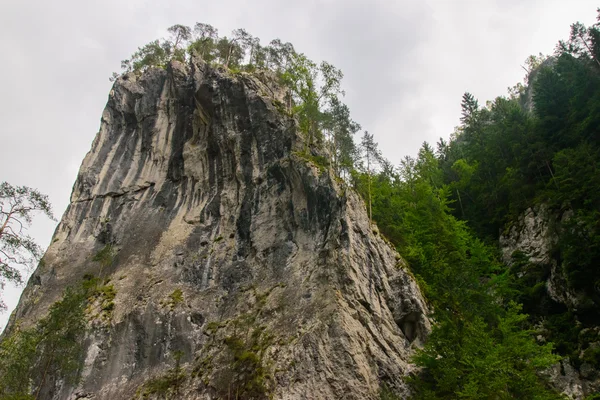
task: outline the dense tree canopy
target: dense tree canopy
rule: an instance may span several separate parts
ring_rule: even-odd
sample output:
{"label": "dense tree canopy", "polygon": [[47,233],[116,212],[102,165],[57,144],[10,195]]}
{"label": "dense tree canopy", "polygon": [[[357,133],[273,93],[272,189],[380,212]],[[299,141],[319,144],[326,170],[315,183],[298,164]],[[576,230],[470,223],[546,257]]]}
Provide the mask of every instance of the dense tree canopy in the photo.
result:
{"label": "dense tree canopy", "polygon": [[509,97],[499,97],[482,109],[468,92],[463,98],[461,125],[448,143],[440,139],[437,155],[444,185],[448,187],[451,201],[456,205],[452,211],[453,215],[467,222],[477,235],[492,243],[528,208],[542,206],[559,219],[556,231],[558,241],[553,250],[554,258],[566,280],[567,287],[581,298],[578,307],[572,309],[552,299],[545,287],[552,266],[531,264],[523,254],[515,254],[513,265],[502,275],[504,296],[521,302],[531,324],[543,328],[546,338],[553,341],[561,355],[569,356],[576,367],[585,362],[600,367],[600,351],[592,344],[600,340],[589,328],[600,325],[600,207],[600,90],[600,64],[598,60],[600,45],[600,23],[587,27],[577,23],[572,25],[570,39],[560,42],[552,57],[531,57],[528,61],[529,72],[524,86],[517,87]]}
{"label": "dense tree canopy", "polygon": [[[552,57],[532,56],[527,60],[528,72],[525,83],[516,85],[506,97],[498,97],[484,107],[468,92],[462,98],[461,124],[448,141],[440,139],[435,152],[425,143],[416,158],[406,157],[398,168],[391,168],[386,162],[372,178],[371,171],[364,171],[354,179],[354,185],[372,205],[372,214],[382,233],[396,245],[400,253],[406,258],[435,310],[436,325],[428,343],[415,359],[424,369],[423,374],[413,380],[417,398],[557,398],[539,378],[537,372],[558,359],[552,353],[552,341],[557,355],[568,356],[576,367],[584,363],[600,367],[599,335],[593,328],[600,325],[600,138],[598,131],[600,124],[600,23],[590,27],[577,23],[572,26],[569,40],[560,42]],[[565,277],[568,288],[581,296],[577,309],[557,302],[545,290],[551,265],[532,264],[523,253],[514,253],[511,267],[504,266],[497,259],[496,243],[500,235],[529,207],[546,206],[552,215],[562,216],[554,258]],[[544,346],[533,339],[533,328],[546,338]]]}
{"label": "dense tree canopy", "polygon": [[436,324],[424,349],[418,352],[415,361],[426,369],[412,380],[417,398],[428,399],[534,398],[545,399],[558,398],[536,374],[539,369],[547,367],[559,359],[552,354],[552,344],[541,345],[536,342],[527,322],[527,315],[521,313],[521,306],[502,294],[507,291],[501,262],[497,261],[495,249],[476,238],[465,222],[452,215],[454,202],[449,198],[453,187],[444,183],[439,160],[429,145],[424,144],[416,158],[406,157],[399,168],[383,168],[371,180],[371,193],[367,192],[368,172],[360,175],[356,186],[367,198],[372,197],[373,217],[382,233],[396,245],[398,250],[408,262],[427,298],[433,306]]}

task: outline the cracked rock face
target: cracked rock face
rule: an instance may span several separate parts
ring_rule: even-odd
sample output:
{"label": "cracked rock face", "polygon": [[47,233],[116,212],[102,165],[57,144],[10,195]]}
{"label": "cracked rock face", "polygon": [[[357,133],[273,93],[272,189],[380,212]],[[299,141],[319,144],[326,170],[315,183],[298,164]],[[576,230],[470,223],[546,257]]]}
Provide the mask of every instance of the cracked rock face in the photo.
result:
{"label": "cracked rock face", "polygon": [[[185,376],[178,384],[176,397],[194,399],[236,398],[232,391],[247,393],[240,398],[311,399],[376,399],[383,383],[405,397],[409,391],[402,378],[411,371],[410,357],[414,347],[422,343],[430,328],[424,298],[398,256],[369,223],[363,201],[331,175],[296,155],[304,146],[292,118],[285,113],[285,93],[267,73],[234,74],[194,59],[189,65],[172,62],[166,70],[152,69],[139,76],[130,73],[119,78],[111,91],[98,134],[82,164],[69,205],[40,266],[33,275],[11,320],[29,324],[40,318],[68,285],[77,285],[86,273],[111,279],[116,295],[111,317],[90,323],[79,384],[71,385],[51,378],[42,392],[46,399],[129,399],[142,392],[149,379],[164,376],[178,361]],[[95,255],[108,250],[109,262],[98,262]],[[251,397],[246,390],[251,386],[259,389]],[[149,399],[161,394],[150,392]]]}
{"label": "cracked rock face", "polygon": [[[531,263],[548,267],[549,274],[545,283],[547,294],[556,302],[564,305],[570,310],[577,310],[586,297],[583,293],[577,293],[570,289],[562,267],[553,252],[558,240],[559,231],[564,228],[560,225],[573,216],[571,211],[564,211],[562,215],[542,204],[528,209],[513,223],[508,231],[500,237],[499,242],[503,260],[507,265],[511,265],[513,252],[520,251],[526,255]],[[600,390],[600,372],[596,370],[589,364],[584,362],[577,370],[567,357],[544,372],[555,389],[570,399],[583,400],[587,396],[596,393]],[[599,330],[598,326],[590,329]]]}
{"label": "cracked rock face", "polygon": [[561,267],[553,255],[553,251],[558,241],[558,234],[561,227],[561,222],[570,217],[570,212],[565,212],[561,217],[550,211],[546,205],[538,205],[525,211],[511,226],[507,233],[500,236],[499,242],[503,261],[509,266],[512,262],[512,256],[515,251],[520,251],[527,256],[531,263],[549,266],[550,274],[546,283],[547,292],[554,301],[563,304],[572,309],[577,307],[582,295],[575,293],[569,289]]}

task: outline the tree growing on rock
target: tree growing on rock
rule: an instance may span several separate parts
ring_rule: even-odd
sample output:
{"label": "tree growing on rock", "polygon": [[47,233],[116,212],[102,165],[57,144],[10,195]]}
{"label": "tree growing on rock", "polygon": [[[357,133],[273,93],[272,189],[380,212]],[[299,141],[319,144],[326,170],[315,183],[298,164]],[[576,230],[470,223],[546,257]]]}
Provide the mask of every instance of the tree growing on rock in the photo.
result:
{"label": "tree growing on rock", "polygon": [[280,74],[286,70],[291,63],[293,55],[297,53],[296,52],[292,44],[288,42],[284,43],[279,39],[273,39],[266,49],[267,58],[266,67]]}
{"label": "tree growing on rock", "polygon": [[329,107],[325,112],[326,121],[324,125],[324,130],[328,133],[329,149],[331,156],[331,164],[336,175],[342,177],[351,171],[357,158],[357,149],[354,143],[353,136],[361,128],[359,124],[352,120],[349,108],[336,97],[331,99]]}
{"label": "tree growing on rock", "polygon": [[383,158],[377,144],[374,139],[373,134],[371,134],[367,131],[365,131],[361,140],[360,149],[362,158],[366,163],[366,171],[368,183],[367,186],[368,192],[369,214],[369,220],[371,223],[372,217],[372,200],[371,189],[372,169],[383,160]]}
{"label": "tree growing on rock", "polygon": [[179,61],[185,61],[185,57],[186,55],[185,50],[187,46],[184,46],[188,43],[192,36],[192,31],[190,27],[182,25],[176,24],[167,29],[171,36],[171,40],[169,42],[170,45],[171,59],[175,59]]}
{"label": "tree growing on rock", "polygon": [[164,68],[170,59],[171,51],[171,44],[167,41],[156,40],[141,47],[128,59],[121,61],[121,67],[127,72],[142,72],[151,67],[160,67]]}
{"label": "tree growing on rock", "polygon": [[[309,59],[303,54],[294,54],[291,58],[291,63],[282,76],[282,80],[290,89],[297,105],[293,111],[298,115],[300,128],[305,133],[307,147],[322,140],[321,129],[323,124],[326,119],[322,110],[325,102],[330,101],[344,94],[340,87],[343,73],[332,65],[324,61],[318,65]],[[292,106],[291,100],[287,108]]]}
{"label": "tree growing on rock", "polygon": [[201,58],[208,62],[212,62],[215,58],[215,54],[214,54],[218,37],[218,30],[209,24],[201,23],[196,23],[193,32],[193,40],[188,49],[190,53],[196,52]]}
{"label": "tree growing on rock", "polygon": [[0,343],[0,400],[35,400],[50,397],[47,392],[60,380],[71,383],[76,381],[83,362],[83,337],[87,328],[86,307],[93,289],[87,280],[79,288],[66,288],[61,299],[50,306],[48,314],[33,326],[23,329],[18,324]]}

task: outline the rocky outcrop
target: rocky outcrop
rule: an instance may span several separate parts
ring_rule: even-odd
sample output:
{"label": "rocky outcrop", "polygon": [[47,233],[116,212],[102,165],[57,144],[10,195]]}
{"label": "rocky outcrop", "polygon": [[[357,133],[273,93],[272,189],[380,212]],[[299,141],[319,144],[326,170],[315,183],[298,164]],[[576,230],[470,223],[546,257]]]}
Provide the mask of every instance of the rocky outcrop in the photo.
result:
{"label": "rocky outcrop", "polygon": [[547,266],[550,272],[546,284],[546,289],[549,295],[553,300],[570,308],[576,308],[581,296],[569,289],[559,264],[553,254],[558,241],[561,220],[567,219],[571,213],[565,212],[561,217],[549,210],[547,206],[542,204],[526,210],[517,221],[512,224],[504,234],[500,236],[500,247],[503,261],[508,265],[512,265],[512,256],[518,251],[523,253],[531,263]]}
{"label": "rocky outcrop", "polygon": [[[551,299],[573,315],[573,323],[582,328],[581,323],[577,319],[578,308],[585,302],[585,294],[577,293],[570,288],[559,260],[556,255],[556,249],[560,233],[565,222],[572,217],[572,211],[568,210],[561,213],[551,210],[547,206],[542,204],[526,210],[517,221],[514,221],[500,238],[500,248],[503,260],[509,267],[513,262],[513,255],[520,251],[527,258],[528,262],[542,267],[548,271],[545,283],[545,289],[547,294]],[[578,368],[574,367],[572,360],[565,356],[563,360],[547,370],[544,374],[555,388],[571,399],[581,400],[592,394],[600,392],[600,373],[587,362],[578,362]],[[579,332],[579,341],[584,342],[586,337],[599,337],[600,327],[586,327]],[[579,343],[579,357],[585,360],[585,352]],[[593,346],[600,346],[600,343],[585,344],[588,353]],[[518,272],[523,275],[528,272]]]}
{"label": "rocky outcrop", "polygon": [[[100,319],[90,311],[91,330],[86,339],[79,384],[70,384],[51,378],[41,393],[45,399],[129,399],[144,392],[145,384],[178,365],[184,373],[177,383],[177,399],[258,398],[267,395],[277,399],[376,399],[383,382],[403,397],[409,392],[402,378],[410,372],[413,347],[422,343],[429,329],[426,303],[400,258],[371,226],[361,199],[324,168],[320,168],[301,155],[304,147],[295,122],[284,109],[286,93],[268,73],[235,74],[194,59],[189,65],[172,62],[167,69],[152,69],[139,76],[127,73],[116,81],[102,116],[101,129],[82,165],[68,206],[42,262],[28,284],[11,323],[29,324],[43,316],[65,287],[77,285],[87,273],[111,282],[116,293],[110,313]],[[160,396],[156,388],[145,390],[149,398]]]}
{"label": "rocky outcrop", "polygon": [[590,395],[598,393],[599,385],[598,377],[598,372],[591,368],[589,364],[583,364],[579,370],[573,367],[568,357],[544,371],[544,374],[555,388],[568,398],[580,400],[586,399]]}
{"label": "rocky outcrop", "polygon": [[503,261],[510,265],[513,253],[518,250],[528,255],[531,262],[540,263],[547,263],[551,262],[551,258],[552,249],[555,244],[557,239],[553,228],[554,216],[551,216],[546,206],[538,206],[526,210],[517,221],[510,226],[505,234],[500,236],[500,245]]}

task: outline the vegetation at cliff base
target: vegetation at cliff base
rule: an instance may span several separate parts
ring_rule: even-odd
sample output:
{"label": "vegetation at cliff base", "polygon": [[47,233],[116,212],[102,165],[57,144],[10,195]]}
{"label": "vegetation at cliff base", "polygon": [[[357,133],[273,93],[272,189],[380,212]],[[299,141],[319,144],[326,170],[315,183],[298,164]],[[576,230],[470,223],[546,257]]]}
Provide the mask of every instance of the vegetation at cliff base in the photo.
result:
{"label": "vegetation at cliff base", "polygon": [[504,284],[498,277],[505,267],[497,260],[495,249],[477,238],[465,223],[452,215],[452,202],[449,198],[450,188],[443,182],[439,162],[430,146],[424,145],[417,158],[406,158],[398,168],[388,167],[370,178],[367,174],[356,175],[355,186],[367,199],[370,179],[373,216],[382,234],[392,241],[409,264],[434,311],[434,328],[424,348],[418,351],[414,361],[424,368],[423,373],[412,379],[416,398],[466,398],[470,399],[491,398],[497,395],[501,398],[557,398],[537,375],[537,371],[556,362],[560,358],[552,354],[552,344],[537,344],[519,304],[501,296]]}
{"label": "vegetation at cliff base", "polygon": [[100,285],[98,278],[87,275],[79,286],[74,288],[68,287],[64,292],[61,299],[51,305],[46,315],[30,327],[23,328],[19,322],[9,330],[0,342],[0,400],[22,400],[47,398],[49,388],[54,387],[54,383],[60,380],[69,383],[75,383],[78,379],[83,363],[84,350],[83,342],[89,319],[89,306],[99,298],[104,299],[101,305],[104,312],[112,312],[112,300],[116,294],[112,285]]}
{"label": "vegetation at cliff base", "polygon": [[63,379],[73,383],[77,378],[83,353],[82,341],[86,326],[85,310],[87,294],[84,290],[76,290],[68,288],[64,293],[62,299],[51,306],[47,316],[41,319],[32,328],[22,329],[18,326],[13,328],[10,334],[0,342],[0,399],[36,399],[43,398],[42,389],[47,386],[49,379]]}
{"label": "vegetation at cliff base", "polygon": [[[531,263],[523,253],[514,253],[512,265],[502,276],[506,290],[505,295],[523,303],[524,311],[530,315],[530,323],[542,327],[547,339],[553,341],[561,355],[569,356],[576,368],[585,362],[599,368],[599,359],[590,355],[600,339],[595,327],[600,325],[600,180],[600,62],[600,22],[590,27],[577,23],[572,25],[569,39],[558,44],[555,54],[549,57],[531,57],[528,61],[529,71],[525,85],[515,88],[509,97],[499,97],[482,108],[471,95],[465,94],[462,104],[463,114],[462,124],[448,143],[439,142],[437,154],[444,184],[450,188],[450,195],[455,204],[453,215],[464,220],[481,237],[493,242],[508,231],[528,208],[548,220],[549,234],[556,238],[551,258],[544,263]],[[545,286],[552,269],[565,279],[560,290],[569,292],[578,299],[570,305],[551,297]]]}

